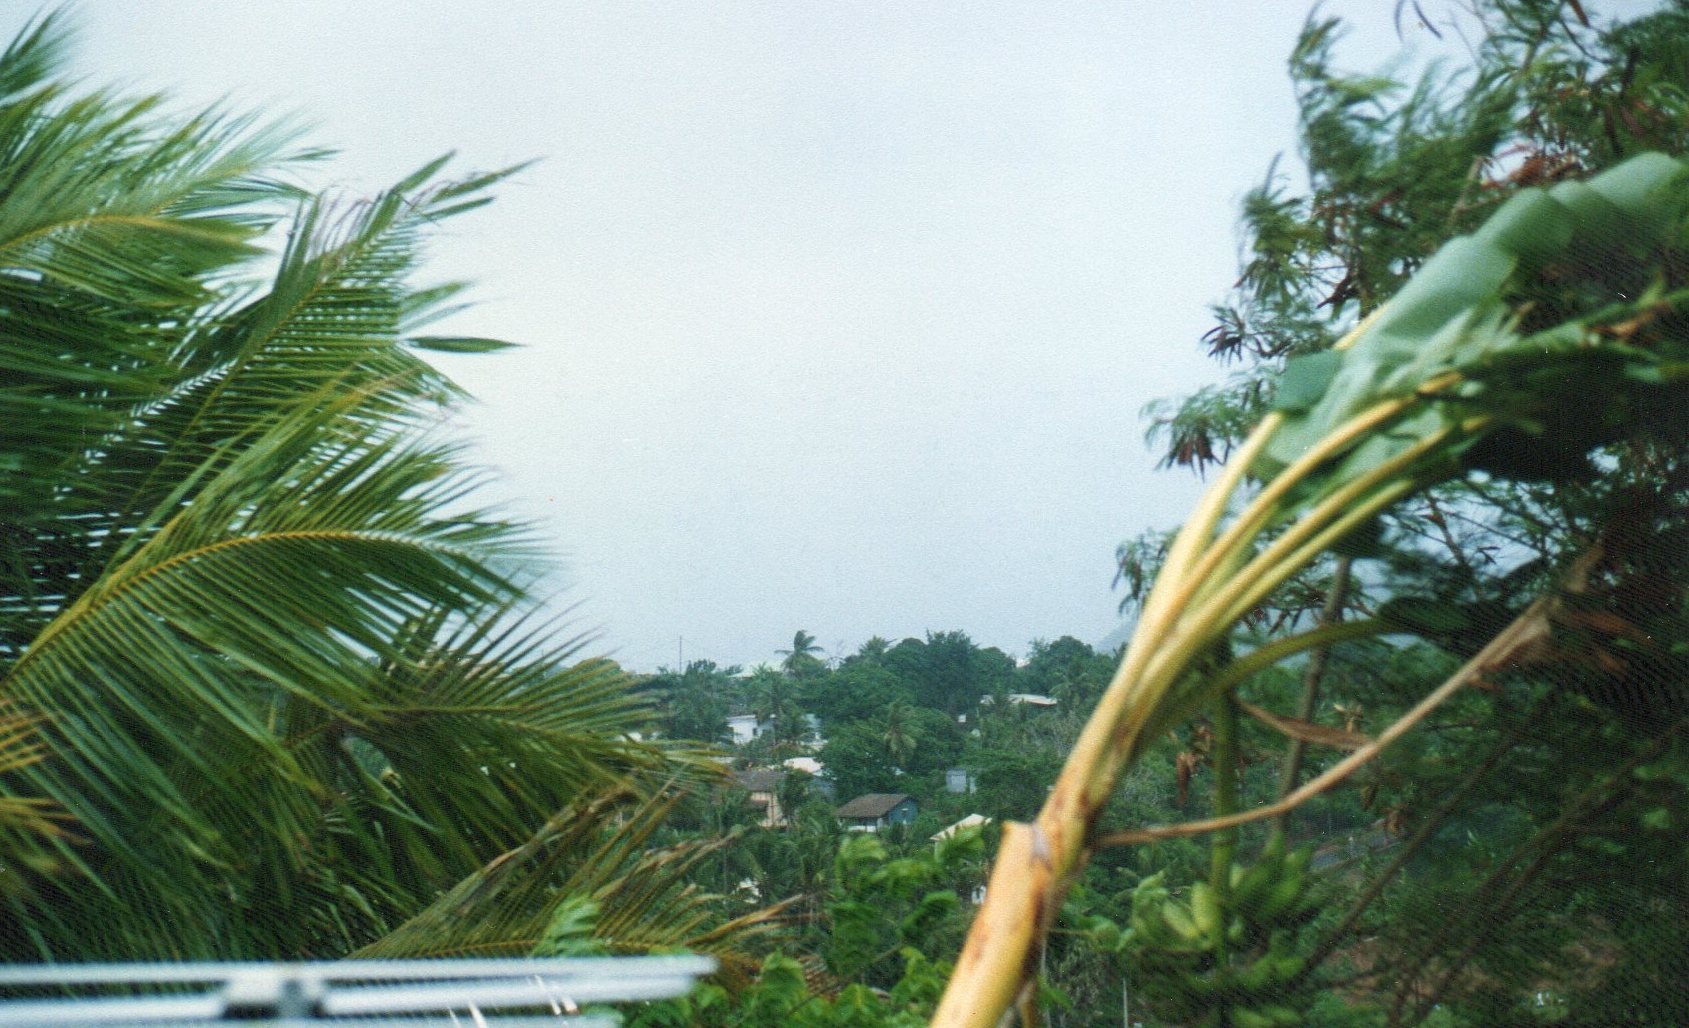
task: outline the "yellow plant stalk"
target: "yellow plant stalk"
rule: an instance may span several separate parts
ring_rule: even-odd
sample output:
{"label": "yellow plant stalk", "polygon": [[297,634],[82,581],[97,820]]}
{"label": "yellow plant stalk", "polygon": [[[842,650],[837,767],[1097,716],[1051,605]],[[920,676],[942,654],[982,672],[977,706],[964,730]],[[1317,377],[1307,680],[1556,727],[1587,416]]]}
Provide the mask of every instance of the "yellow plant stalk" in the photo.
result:
{"label": "yellow plant stalk", "polygon": [[[1245,604],[1253,604],[1324,548],[1417,486],[1405,473],[1435,445],[1419,445],[1327,498],[1281,538],[1270,562],[1263,554],[1217,584],[1215,571],[1241,555],[1251,540],[1272,523],[1282,499],[1301,480],[1425,399],[1418,395],[1381,402],[1342,425],[1281,473],[1241,512],[1218,542],[1213,536],[1248,468],[1284,420],[1270,413],[1233,456],[1172,544],[1121,664],[1081,734],[1038,818],[1031,825],[1007,824],[988,889],[932,1023],[941,1028],[991,1028],[1034,986],[1041,944],[1073,880],[1089,859],[1095,820],[1180,677],[1237,619],[1224,617]],[[1371,325],[1371,317],[1355,327],[1338,346],[1347,346]]]}

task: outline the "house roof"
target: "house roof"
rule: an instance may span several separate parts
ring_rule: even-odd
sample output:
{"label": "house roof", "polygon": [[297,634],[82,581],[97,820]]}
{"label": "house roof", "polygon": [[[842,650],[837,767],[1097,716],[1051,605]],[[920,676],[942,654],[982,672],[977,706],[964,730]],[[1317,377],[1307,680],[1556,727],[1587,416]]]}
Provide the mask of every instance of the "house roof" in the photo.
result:
{"label": "house roof", "polygon": [[[1009,693],[1006,698],[1011,705],[1028,705],[1040,707],[1053,707],[1058,705],[1058,700],[1048,695],[1020,693]],[[980,699],[980,704],[989,706],[994,703],[994,697],[988,694]]]}
{"label": "house roof", "polygon": [[759,769],[738,772],[733,776],[737,785],[751,792],[774,792],[786,773],[779,769]]}
{"label": "house roof", "polygon": [[1044,707],[1056,706],[1058,701],[1051,696],[1036,694],[1012,693],[1008,696],[1010,704],[1021,704]]}
{"label": "house roof", "polygon": [[930,837],[934,841],[940,841],[949,837],[964,829],[991,823],[993,819],[976,813],[971,813],[953,824],[941,830]]}
{"label": "house roof", "polygon": [[887,814],[902,802],[911,798],[906,794],[865,794],[846,803],[835,811],[836,816],[843,818],[878,818]]}

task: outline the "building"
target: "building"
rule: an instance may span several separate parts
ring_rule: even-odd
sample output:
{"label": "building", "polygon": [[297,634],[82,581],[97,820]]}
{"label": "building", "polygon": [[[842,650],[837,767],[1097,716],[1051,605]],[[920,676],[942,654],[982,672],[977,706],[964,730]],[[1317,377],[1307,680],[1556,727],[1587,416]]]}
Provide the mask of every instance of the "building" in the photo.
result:
{"label": "building", "polygon": [[807,784],[810,795],[822,799],[830,803],[836,802],[836,787],[824,766],[812,756],[800,756],[786,759],[781,764],[790,771],[801,772],[809,776]]}
{"label": "building", "polygon": [[781,764],[789,770],[800,771],[813,776],[817,776],[823,773],[823,765],[813,757],[807,756],[800,756],[785,759]]}
{"label": "building", "polygon": [[955,794],[971,794],[977,791],[977,776],[973,771],[959,768],[954,768],[946,770],[946,791]]}
{"label": "building", "polygon": [[951,837],[960,831],[973,828],[981,828],[985,825],[991,823],[993,819],[976,813],[972,813],[929,837],[936,843]]}
{"label": "building", "polygon": [[735,783],[749,793],[751,806],[761,811],[763,815],[759,822],[762,827],[770,828],[785,827],[787,820],[778,798],[778,789],[785,776],[784,770],[770,768],[738,772],[733,776]]}
{"label": "building", "polygon": [[765,719],[760,720],[752,714],[730,716],[727,720],[732,733],[734,746],[746,745],[772,728],[772,721]]}
{"label": "building", "polygon": [[877,831],[892,825],[912,823],[918,811],[918,805],[913,798],[905,794],[867,794],[854,799],[836,809],[835,814],[851,831]]}
{"label": "building", "polygon": [[[1058,704],[1058,700],[1047,695],[1020,693],[1009,693],[1006,698],[1009,705],[1021,705],[1039,708],[1055,708]],[[994,696],[986,695],[979,700],[981,705],[989,706],[995,703]]]}
{"label": "building", "polygon": [[1055,698],[1045,695],[1017,693],[1010,693],[1007,698],[1011,705],[1024,705],[1042,708],[1053,708],[1059,703]]}

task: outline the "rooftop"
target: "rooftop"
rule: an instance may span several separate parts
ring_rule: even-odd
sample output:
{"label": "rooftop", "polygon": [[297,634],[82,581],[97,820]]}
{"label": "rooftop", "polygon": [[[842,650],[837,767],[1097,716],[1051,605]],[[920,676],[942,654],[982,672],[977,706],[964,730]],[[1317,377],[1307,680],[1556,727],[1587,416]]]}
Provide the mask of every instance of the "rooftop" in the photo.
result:
{"label": "rooftop", "polygon": [[738,786],[752,792],[774,792],[786,773],[782,769],[768,768],[738,772],[733,777]]}
{"label": "rooftop", "polygon": [[836,816],[843,818],[877,818],[886,815],[900,803],[911,798],[906,794],[865,794],[849,801],[835,811]]}

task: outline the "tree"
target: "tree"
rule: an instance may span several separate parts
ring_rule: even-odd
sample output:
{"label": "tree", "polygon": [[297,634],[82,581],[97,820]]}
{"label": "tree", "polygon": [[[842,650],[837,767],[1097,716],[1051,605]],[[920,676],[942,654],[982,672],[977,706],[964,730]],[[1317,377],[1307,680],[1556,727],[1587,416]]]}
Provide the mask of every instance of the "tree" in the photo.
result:
{"label": "tree", "polygon": [[[1481,875],[1452,875],[1434,903],[1424,890],[1395,890],[1372,972],[1345,984],[1374,995],[1391,1024],[1449,1015],[1486,1023],[1524,1019],[1534,992],[1583,1022],[1595,1011],[1659,1023],[1680,1022],[1684,1005],[1660,986],[1653,955],[1683,920],[1684,890],[1643,864],[1660,856],[1636,827],[1679,817],[1684,696],[1676,665],[1689,575],[1679,547],[1652,545],[1681,521],[1682,380],[1664,370],[1689,348],[1681,245],[1689,172],[1669,155],[1683,153],[1684,15],[1678,10],[1599,28],[1582,4],[1523,2],[1479,5],[1486,37],[1466,85],[1433,76],[1395,99],[1388,80],[1338,75],[1329,62],[1335,22],[1312,21],[1294,57],[1313,192],[1292,198],[1274,181],[1247,201],[1251,246],[1241,292],[1209,339],[1217,352],[1256,362],[1234,385],[1161,412],[1172,461],[1199,465],[1229,457],[1208,498],[1158,560],[1156,586],[1142,599],[1137,636],[1035,828],[1007,831],[998,870],[937,1024],[993,1023],[1026,981],[1020,970],[1081,860],[1096,848],[1211,832],[1211,871],[1193,884],[1145,880],[1133,894],[1131,939],[1163,1018],[1216,1023],[1303,1023],[1295,1004],[1416,854],[1430,854],[1463,803],[1494,795],[1505,815],[1484,825]],[[1393,749],[1360,790],[1365,803],[1385,795],[1384,831],[1410,834],[1322,920],[1306,861],[1277,831],[1249,858],[1239,826],[1274,816],[1349,775],[1401,734],[1437,714],[1442,732]],[[1191,826],[1097,834],[1095,820],[1120,771],[1168,727],[1205,713],[1215,818]],[[1277,660],[1369,636],[1413,634],[1354,680],[1379,728],[1365,739],[1260,706],[1276,688],[1255,680]],[[1242,773],[1246,714],[1277,734],[1360,749],[1281,801]],[[1335,572],[1344,559],[1370,561],[1371,618],[1316,622],[1320,594],[1273,598],[1323,555]],[[1637,867],[1618,910],[1642,901],[1660,913],[1655,933],[1615,929],[1584,905],[1599,887],[1578,855],[1584,846]],[[1569,974],[1565,962],[1591,939],[1604,956]],[[1227,518],[1227,500],[1247,477],[1259,483]],[[1398,804],[1411,804],[1424,820],[1412,829]],[[1427,693],[1424,672],[1447,677]]]}
{"label": "tree", "polygon": [[913,689],[915,702],[921,706],[942,710],[952,716],[971,712],[981,696],[991,692],[996,684],[1007,680],[1014,670],[1013,662],[998,650],[978,648],[964,631],[928,632],[925,639],[904,639],[885,654],[885,665]]}
{"label": "tree", "polygon": [[[368,201],[314,196],[293,181],[321,152],[300,145],[293,129],[216,111],[185,118],[161,113],[159,99],[79,92],[55,77],[67,43],[60,18],[40,18],[0,56],[0,532],[0,688],[11,730],[30,729],[29,752],[0,769],[0,865],[8,913],[0,947],[5,960],[335,957],[379,941],[499,855],[558,842],[546,824],[561,810],[617,796],[631,804],[672,776],[697,781],[703,766],[631,737],[648,715],[614,664],[578,658],[536,614],[525,584],[533,549],[525,532],[467,502],[478,476],[433,428],[460,393],[421,353],[496,351],[493,340],[430,333],[430,323],[454,308],[461,287],[416,284],[421,245],[434,225],[482,205],[506,171],[442,179],[443,159]],[[272,230],[286,238],[279,254],[263,247]],[[658,861],[637,874],[673,874]]]}
{"label": "tree", "polygon": [[697,660],[688,663],[683,673],[677,675],[672,672],[660,673],[644,684],[644,688],[656,698],[665,714],[663,729],[668,738],[693,740],[714,744],[724,744],[732,741],[728,719],[736,686],[734,679],[739,667],[719,668],[713,661]]}
{"label": "tree", "polygon": [[1066,708],[1088,708],[1100,695],[1113,669],[1113,661],[1107,654],[1097,654],[1089,645],[1070,636],[1064,636],[1052,642],[1034,641],[1026,665],[1016,672],[1017,691],[1054,697]]}
{"label": "tree", "polygon": [[883,663],[885,657],[891,646],[890,641],[877,635],[871,637],[860,646],[857,652],[845,658],[842,665],[849,666],[857,663],[878,664]]}
{"label": "tree", "polygon": [[809,725],[804,711],[798,702],[795,684],[791,678],[764,665],[753,670],[747,687],[752,711],[759,722],[769,722],[772,741],[775,745],[789,747],[804,741],[809,736]]}
{"label": "tree", "polygon": [[913,709],[906,702],[898,701],[886,707],[877,724],[881,734],[881,739],[893,763],[906,770],[920,740],[920,736],[913,723]]}
{"label": "tree", "polygon": [[781,663],[782,670],[788,675],[795,678],[810,676],[823,669],[824,664],[816,655],[822,651],[814,636],[804,630],[798,630],[794,635],[791,648],[775,651],[785,657]]}
{"label": "tree", "polygon": [[817,755],[835,785],[841,802],[866,793],[900,791],[901,783],[898,770],[886,747],[883,735],[869,719],[847,723],[829,728],[826,743]]}
{"label": "tree", "polygon": [[780,862],[805,860],[792,849],[807,849],[814,840],[827,842],[825,867],[806,872],[819,904],[812,929],[824,956],[824,964],[775,952],[766,959],[754,985],[734,998],[708,984],[689,997],[631,1011],[630,1024],[640,1026],[703,1026],[707,1028],[851,1028],[870,1025],[914,1028],[925,1023],[950,968],[941,955],[953,947],[962,923],[963,900],[980,882],[984,849],[978,831],[963,830],[933,846],[924,840],[905,854],[895,853],[882,836],[866,833],[839,834],[835,825],[831,833],[768,833],[771,844],[782,850]]}
{"label": "tree", "polygon": [[893,703],[913,701],[913,690],[889,669],[878,663],[848,660],[843,666],[827,674],[814,677],[805,683],[804,701],[807,708],[815,712],[830,726],[835,723],[871,719]]}

